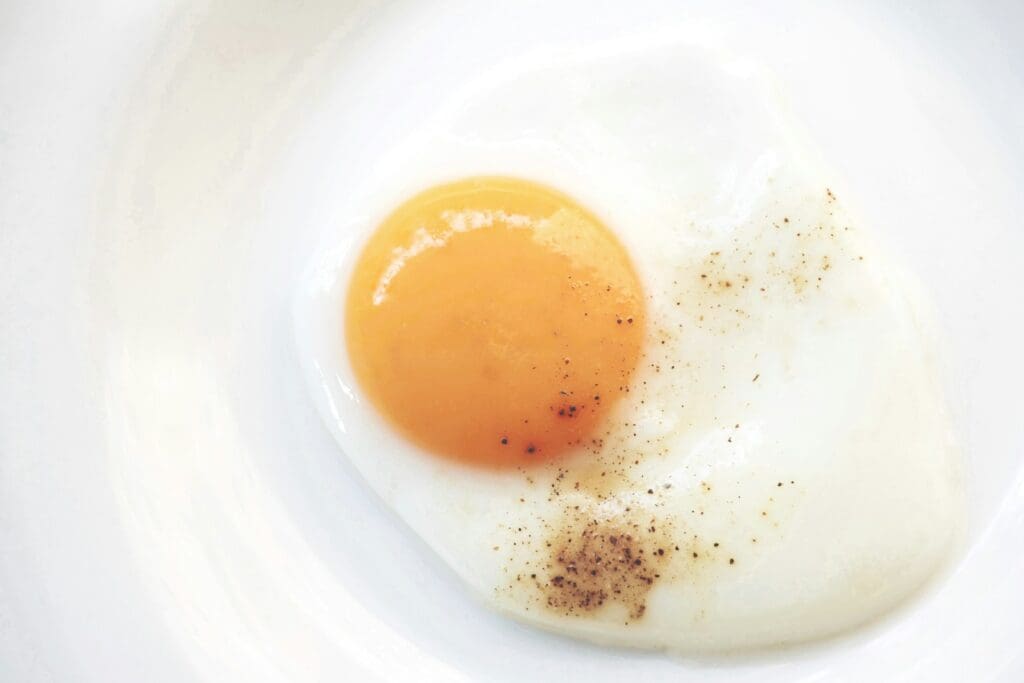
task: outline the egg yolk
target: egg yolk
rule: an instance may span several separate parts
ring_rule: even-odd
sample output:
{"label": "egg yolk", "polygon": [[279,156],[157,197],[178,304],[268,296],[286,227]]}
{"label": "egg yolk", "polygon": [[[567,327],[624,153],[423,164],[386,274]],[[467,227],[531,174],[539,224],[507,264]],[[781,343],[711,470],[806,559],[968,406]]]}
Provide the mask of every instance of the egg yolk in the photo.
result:
{"label": "egg yolk", "polygon": [[346,300],[345,335],[351,365],[363,393],[402,434],[428,452],[477,466],[517,466],[555,457],[599,440],[602,424],[627,386],[639,358],[644,334],[644,304],[641,284],[622,244],[593,214],[564,194],[534,182],[502,177],[481,177],[439,186],[411,198],[389,215],[369,239],[356,264]]}

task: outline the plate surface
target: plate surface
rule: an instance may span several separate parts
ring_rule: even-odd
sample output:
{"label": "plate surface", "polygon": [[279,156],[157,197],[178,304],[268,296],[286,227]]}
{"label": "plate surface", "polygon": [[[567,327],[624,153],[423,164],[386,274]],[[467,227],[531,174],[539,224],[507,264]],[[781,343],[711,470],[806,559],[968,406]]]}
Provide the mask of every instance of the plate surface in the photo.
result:
{"label": "plate surface", "polygon": [[[1018,2],[914,4],[634,2],[628,7],[578,2],[524,2],[506,14],[480,3],[177,2],[107,0],[97,3],[10,3],[0,11],[0,679],[29,681],[218,681],[399,680],[620,680],[624,674],[647,680],[1019,680],[1024,674],[1024,468],[1024,327],[1019,289],[1024,243],[1023,11]],[[969,461],[969,544],[944,577],[912,603],[867,629],[814,646],[734,658],[683,660],[580,644],[510,622],[474,602],[440,561],[364,488],[317,417],[299,373],[290,317],[291,293],[324,231],[341,225],[343,199],[457,86],[515,54],[679,29],[766,64],[874,234],[919,273],[937,303],[947,342],[946,380]]]}

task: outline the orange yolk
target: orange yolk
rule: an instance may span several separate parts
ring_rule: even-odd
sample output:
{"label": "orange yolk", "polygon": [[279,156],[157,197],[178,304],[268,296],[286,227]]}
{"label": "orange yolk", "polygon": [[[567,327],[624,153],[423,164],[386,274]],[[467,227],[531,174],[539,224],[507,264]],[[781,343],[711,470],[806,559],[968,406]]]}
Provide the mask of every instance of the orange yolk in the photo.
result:
{"label": "orange yolk", "polygon": [[626,388],[639,358],[644,334],[644,302],[640,283],[624,247],[593,214],[562,193],[530,181],[485,176],[436,187],[414,197],[395,210],[371,236],[356,264],[347,297],[345,322],[348,353],[358,383],[375,407],[410,440],[430,452],[466,463],[489,466],[516,466],[551,458],[598,439],[603,421]]}

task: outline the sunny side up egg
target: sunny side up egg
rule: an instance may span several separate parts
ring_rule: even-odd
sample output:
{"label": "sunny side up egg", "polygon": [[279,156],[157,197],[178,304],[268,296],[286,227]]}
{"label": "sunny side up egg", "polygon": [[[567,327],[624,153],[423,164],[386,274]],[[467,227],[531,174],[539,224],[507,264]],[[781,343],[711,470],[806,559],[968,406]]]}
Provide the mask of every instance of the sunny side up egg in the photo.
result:
{"label": "sunny side up egg", "polygon": [[370,485],[482,600],[510,615],[558,632],[610,644],[701,653],[789,643],[833,634],[882,614],[918,590],[940,567],[961,533],[964,506],[959,461],[934,362],[928,315],[917,286],[873,247],[843,211],[838,193],[817,170],[756,69],[702,48],[668,43],[535,58],[473,82],[352,194],[344,213],[360,217],[329,236],[296,299],[297,340],[316,403],[344,452]]}

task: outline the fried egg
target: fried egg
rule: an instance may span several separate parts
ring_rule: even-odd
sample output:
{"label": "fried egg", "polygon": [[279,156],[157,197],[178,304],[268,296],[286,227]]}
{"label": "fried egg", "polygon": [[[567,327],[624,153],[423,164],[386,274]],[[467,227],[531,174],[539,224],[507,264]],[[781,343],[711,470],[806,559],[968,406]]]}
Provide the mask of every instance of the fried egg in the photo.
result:
{"label": "fried egg", "polygon": [[547,53],[520,60],[468,84],[353,188],[295,298],[297,339],[314,400],[344,455],[405,522],[487,605],[537,626],[601,643],[685,652],[716,652],[793,643],[834,634],[882,615],[912,595],[942,566],[961,533],[963,495],[958,453],[937,374],[928,305],[917,284],[873,244],[773,93],[769,79],[747,63],[705,48],[670,42],[607,46],[582,54]]}

